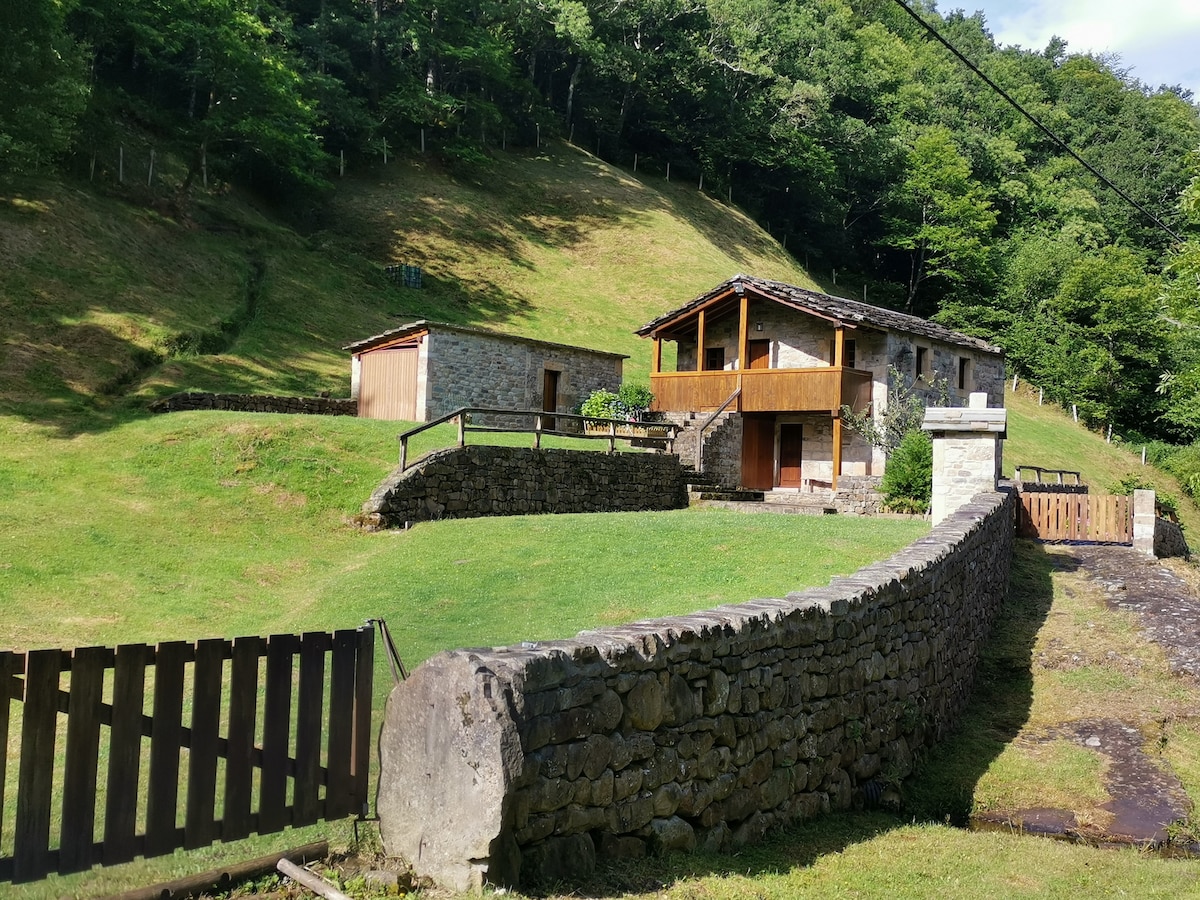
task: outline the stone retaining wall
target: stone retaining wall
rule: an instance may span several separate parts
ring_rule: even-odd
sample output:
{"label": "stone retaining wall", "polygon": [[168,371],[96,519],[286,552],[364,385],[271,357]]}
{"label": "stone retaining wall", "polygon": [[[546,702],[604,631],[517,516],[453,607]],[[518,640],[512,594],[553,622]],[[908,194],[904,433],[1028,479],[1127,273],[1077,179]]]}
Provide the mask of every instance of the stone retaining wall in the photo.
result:
{"label": "stone retaining wall", "polygon": [[454,888],[581,879],[603,858],[634,857],[663,850],[724,849],[754,841],[775,825],[886,798],[913,769],[915,759],[953,727],[969,695],[980,652],[1006,591],[1013,539],[1011,494],[982,493],[908,548],[824,588],[676,617],[581,633],[572,640],[442,653],[420,666],[389,698],[381,740],[381,775],[378,808],[386,851],[409,859],[419,873]]}
{"label": "stone retaining wall", "polygon": [[287,397],[268,395],[222,394],[187,392],[172,395],[149,404],[151,411],[159,413],[194,410],[214,410],[292,414],[357,416],[357,401],[352,399],[317,397]]}
{"label": "stone retaining wall", "polygon": [[480,445],[436,451],[401,473],[397,469],[380,485],[364,505],[359,523],[372,528],[404,526],[408,523],[438,519],[505,515],[660,510],[687,507],[686,476],[676,455],[498,447]]}
{"label": "stone retaining wall", "polygon": [[1153,547],[1155,558],[1165,558],[1178,557],[1187,558],[1191,555],[1184,534],[1180,525],[1165,518],[1156,515],[1154,525]]}

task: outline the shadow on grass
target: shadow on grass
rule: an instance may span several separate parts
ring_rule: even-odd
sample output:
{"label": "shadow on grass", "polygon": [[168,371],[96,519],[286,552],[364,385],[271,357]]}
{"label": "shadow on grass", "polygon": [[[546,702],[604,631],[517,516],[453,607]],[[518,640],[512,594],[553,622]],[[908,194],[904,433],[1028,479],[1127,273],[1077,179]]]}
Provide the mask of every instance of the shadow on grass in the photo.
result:
{"label": "shadow on grass", "polygon": [[1028,719],[1033,699],[1032,655],[1037,636],[1048,615],[1053,598],[1052,572],[1076,568],[1074,559],[1048,555],[1040,544],[1025,540],[1016,541],[1008,595],[981,656],[972,695],[956,730],[927,756],[916,777],[905,784],[905,813],[915,819],[965,826],[972,812],[976,785],[998,755],[1015,738]]}
{"label": "shadow on grass", "polygon": [[[727,854],[679,856],[602,864],[593,878],[572,892],[572,896],[598,897],[659,890],[675,881],[691,877],[744,875],[752,877],[811,866],[824,856],[870,840],[913,821],[965,826],[971,813],[976,785],[993,761],[1018,734],[1028,718],[1033,700],[1032,656],[1037,636],[1049,612],[1053,597],[1052,572],[1073,570],[1075,560],[1048,555],[1038,543],[1018,540],[1015,549],[1008,596],[993,625],[991,636],[982,653],[971,699],[955,731],[924,758],[916,775],[903,784],[904,805],[897,815],[881,811],[834,813],[773,832],[760,844]],[[552,890],[530,892],[532,896],[555,896]]]}

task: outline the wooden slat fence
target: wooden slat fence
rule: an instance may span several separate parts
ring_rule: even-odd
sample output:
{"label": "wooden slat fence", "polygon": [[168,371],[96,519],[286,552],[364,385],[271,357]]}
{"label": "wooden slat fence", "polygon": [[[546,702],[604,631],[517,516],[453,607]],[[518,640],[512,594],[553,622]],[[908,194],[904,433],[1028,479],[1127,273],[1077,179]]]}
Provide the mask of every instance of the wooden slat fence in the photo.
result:
{"label": "wooden slat fence", "polygon": [[[208,640],[0,653],[0,678],[9,699],[0,703],[0,763],[0,879],[26,883],[54,872],[67,873],[205,845],[361,813],[367,803],[375,629],[366,627],[341,631]],[[16,747],[16,779],[10,757]]]}
{"label": "wooden slat fence", "polygon": [[1132,498],[1128,496],[1109,496],[1074,493],[1021,492],[1017,527],[1018,535],[1045,541],[1079,541],[1128,544],[1132,543]]}

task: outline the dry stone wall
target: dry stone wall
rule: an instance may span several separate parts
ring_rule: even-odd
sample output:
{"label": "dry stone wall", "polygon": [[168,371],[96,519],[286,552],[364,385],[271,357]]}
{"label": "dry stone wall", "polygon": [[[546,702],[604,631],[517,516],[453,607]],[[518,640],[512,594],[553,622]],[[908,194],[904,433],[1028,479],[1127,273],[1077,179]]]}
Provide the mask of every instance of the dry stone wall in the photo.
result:
{"label": "dry stone wall", "polygon": [[724,849],[755,841],[774,825],[878,800],[909,774],[920,754],[953,727],[968,697],[983,643],[1006,591],[1013,539],[1011,495],[983,493],[902,552],[822,588],[682,616],[581,633],[571,640],[441,653],[417,669],[389,698],[381,740],[381,776],[378,807],[386,850],[406,857],[421,874],[456,888],[580,879],[602,858],[625,858],[666,850]]}
{"label": "dry stone wall", "polygon": [[434,452],[403,472],[395,470],[364,504],[360,521],[368,527],[398,527],[409,523],[436,519],[529,514],[661,510],[687,507],[686,477],[677,456],[666,454],[601,452],[480,446],[470,446]]}
{"label": "dry stone wall", "polygon": [[160,413],[193,410],[214,410],[292,414],[357,416],[357,400],[321,397],[288,397],[268,395],[222,394],[194,392],[186,392],[172,395],[149,404],[151,411]]}

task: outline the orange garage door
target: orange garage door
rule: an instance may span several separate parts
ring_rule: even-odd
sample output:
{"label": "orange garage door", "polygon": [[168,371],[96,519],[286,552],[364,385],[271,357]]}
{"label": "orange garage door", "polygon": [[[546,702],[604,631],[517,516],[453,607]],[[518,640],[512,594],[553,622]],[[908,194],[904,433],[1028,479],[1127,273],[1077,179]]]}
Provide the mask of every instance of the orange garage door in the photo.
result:
{"label": "orange garage door", "polygon": [[361,357],[359,405],[359,416],[387,420],[416,420],[416,395],[418,347],[379,350],[365,353]]}

